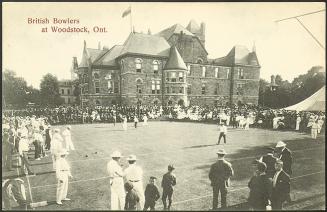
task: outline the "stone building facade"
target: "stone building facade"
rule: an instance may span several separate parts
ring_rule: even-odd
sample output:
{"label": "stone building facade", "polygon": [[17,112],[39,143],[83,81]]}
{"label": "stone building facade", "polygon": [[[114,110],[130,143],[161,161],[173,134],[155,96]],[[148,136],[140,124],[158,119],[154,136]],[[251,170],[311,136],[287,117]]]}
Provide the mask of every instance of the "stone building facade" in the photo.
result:
{"label": "stone building facade", "polygon": [[68,105],[73,104],[75,103],[76,99],[73,92],[74,92],[74,88],[73,84],[71,80],[60,80],[59,83],[59,90],[60,98],[61,96],[64,100],[64,104]]}
{"label": "stone building facade", "polygon": [[[110,105],[114,104],[133,105],[138,103],[148,105],[173,105],[177,104],[190,105],[225,105],[231,103],[258,103],[258,97],[260,73],[260,65],[254,48],[251,53],[245,46],[234,46],[230,52],[224,57],[213,59],[208,59],[208,53],[205,48],[205,24],[198,25],[192,19],[186,28],[178,24],[172,26],[154,35],[132,32],[123,45],[116,45],[109,49],[97,47],[97,49],[87,48],[85,40],[81,62],[74,69],[81,83],[82,99],[83,103],[91,106],[98,105]],[[74,57],[73,64],[78,63]]]}

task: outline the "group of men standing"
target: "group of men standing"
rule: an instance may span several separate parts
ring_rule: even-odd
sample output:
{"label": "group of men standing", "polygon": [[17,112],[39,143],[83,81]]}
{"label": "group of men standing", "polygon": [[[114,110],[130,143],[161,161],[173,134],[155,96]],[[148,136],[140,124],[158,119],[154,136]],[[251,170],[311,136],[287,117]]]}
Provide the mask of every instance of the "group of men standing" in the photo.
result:
{"label": "group of men standing", "polygon": [[[153,176],[150,177],[149,182],[144,192],[143,183],[143,171],[141,167],[136,164],[137,159],[135,155],[130,155],[127,159],[129,165],[124,171],[119,163],[122,156],[119,151],[114,151],[111,155],[112,160],[109,161],[107,165],[107,170],[109,174],[110,182],[110,189],[111,195],[110,208],[113,210],[146,210],[149,208],[154,211],[156,202],[160,197],[160,193],[155,183],[157,178]],[[168,171],[163,177],[161,185],[163,189],[162,200],[164,205],[164,209],[170,209],[172,202],[173,188],[176,184],[176,176],[171,172],[175,169],[173,165],[168,165]],[[167,203],[167,198],[168,200],[168,206]]]}
{"label": "group of men standing", "polygon": [[[250,209],[259,210],[273,209],[274,210],[281,210],[285,202],[291,202],[290,193],[290,176],[292,173],[292,154],[283,141],[279,141],[275,148],[268,148],[268,153],[259,159],[254,161],[254,174],[251,178],[248,184],[250,191],[248,201]],[[217,151],[218,158],[217,162],[212,165],[209,172],[209,177],[213,191],[213,210],[217,210],[218,206],[218,195],[221,194],[221,209],[227,209],[227,189],[230,184],[230,178],[235,174],[231,164],[225,160],[226,151],[222,149]]]}

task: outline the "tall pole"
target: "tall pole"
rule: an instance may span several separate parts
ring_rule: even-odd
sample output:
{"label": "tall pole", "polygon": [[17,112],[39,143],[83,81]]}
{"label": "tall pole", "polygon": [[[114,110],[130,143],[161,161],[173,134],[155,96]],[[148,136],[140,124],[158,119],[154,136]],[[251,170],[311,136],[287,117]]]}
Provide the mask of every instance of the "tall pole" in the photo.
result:
{"label": "tall pole", "polygon": [[131,33],[133,33],[133,29],[132,20],[132,9],[130,4],[129,8],[130,6],[130,21]]}

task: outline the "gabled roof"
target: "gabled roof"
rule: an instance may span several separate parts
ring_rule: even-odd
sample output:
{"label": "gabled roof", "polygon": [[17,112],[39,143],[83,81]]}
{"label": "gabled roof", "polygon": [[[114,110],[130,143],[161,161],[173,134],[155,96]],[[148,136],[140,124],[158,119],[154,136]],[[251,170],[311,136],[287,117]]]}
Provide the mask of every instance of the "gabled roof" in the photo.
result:
{"label": "gabled roof", "polygon": [[155,35],[163,37],[167,40],[174,34],[180,34],[181,31],[183,31],[183,35],[184,34],[192,36],[196,36],[190,32],[185,28],[181,25],[180,24],[176,24],[172,26],[164,30],[163,30],[156,34]]}
{"label": "gabled roof", "polygon": [[80,68],[85,68],[89,66],[89,59],[92,64],[99,56],[100,56],[106,52],[108,50],[104,50],[88,48],[86,47],[86,43],[84,40],[84,45],[82,57],[80,64],[77,66]]}
{"label": "gabled roof", "polygon": [[120,45],[115,45],[110,49],[105,52],[102,56],[97,58],[94,62],[93,64],[96,65],[115,66],[117,66],[115,60],[120,54],[124,46]]}
{"label": "gabled roof", "polygon": [[231,51],[227,54],[227,56],[214,59],[213,63],[220,65],[225,65],[229,66],[234,65],[246,65],[259,66],[259,63],[255,52],[249,52],[249,50],[244,46],[236,45],[238,46],[234,46]]}
{"label": "gabled roof", "polygon": [[131,33],[127,39],[124,44],[121,52],[120,55],[129,54],[127,53],[134,54],[139,54],[146,55],[169,57],[169,52],[170,46],[166,40],[164,38],[152,35],[145,34],[139,33]]}
{"label": "gabled roof", "polygon": [[172,48],[171,46],[169,57],[167,63],[165,65],[164,70],[169,70],[173,69],[176,70],[187,70],[187,68],[183,60],[175,46],[173,46]]}

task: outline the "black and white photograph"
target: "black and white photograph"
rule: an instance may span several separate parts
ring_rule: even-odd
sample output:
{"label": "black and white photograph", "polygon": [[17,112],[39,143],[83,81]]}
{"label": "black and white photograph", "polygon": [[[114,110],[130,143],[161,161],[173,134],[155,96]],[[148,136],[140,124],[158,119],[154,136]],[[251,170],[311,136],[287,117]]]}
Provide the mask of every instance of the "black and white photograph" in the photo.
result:
{"label": "black and white photograph", "polygon": [[89,210],[124,211],[142,210],[173,211],[247,211],[284,210],[305,211],[326,209],[325,175],[326,9],[325,2],[6,2],[2,3],[2,210],[29,210],[52,211]]}

